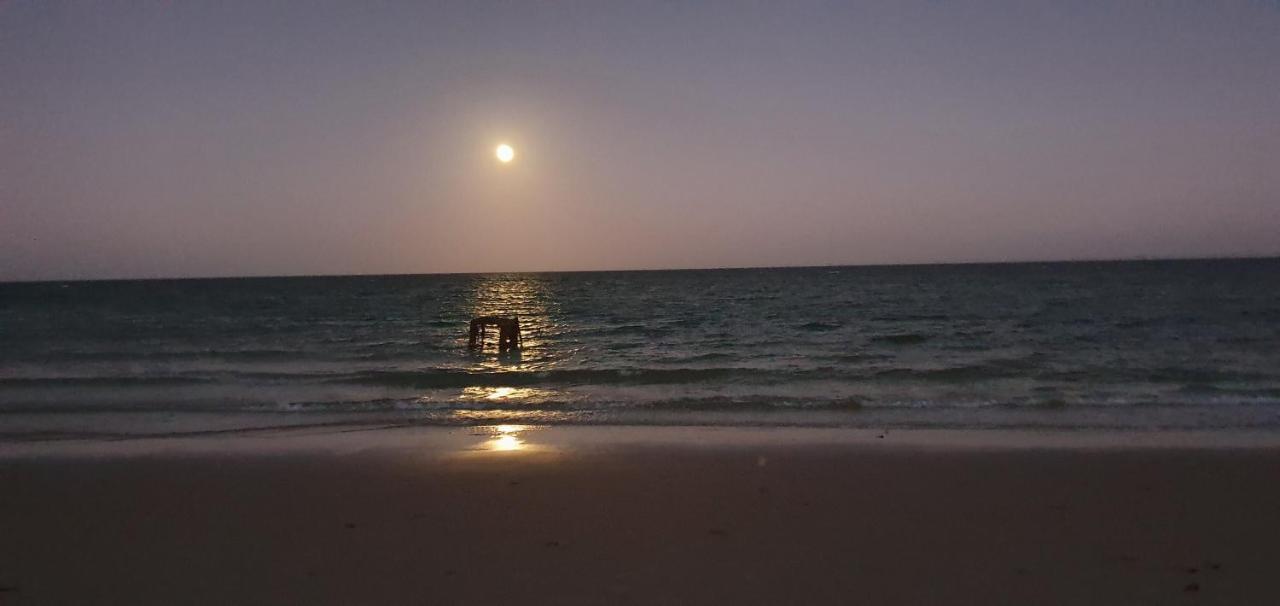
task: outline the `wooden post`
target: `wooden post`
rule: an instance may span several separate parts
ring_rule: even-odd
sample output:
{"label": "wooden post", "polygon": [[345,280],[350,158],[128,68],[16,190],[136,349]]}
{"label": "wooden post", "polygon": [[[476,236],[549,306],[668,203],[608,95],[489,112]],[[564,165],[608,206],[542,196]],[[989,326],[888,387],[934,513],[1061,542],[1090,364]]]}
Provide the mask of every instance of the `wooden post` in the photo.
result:
{"label": "wooden post", "polygon": [[511,318],[504,318],[493,316],[484,316],[472,319],[470,325],[468,346],[473,349],[478,348],[483,350],[487,327],[496,326],[499,330],[499,354],[513,350],[519,350],[522,346],[522,338],[518,316]]}

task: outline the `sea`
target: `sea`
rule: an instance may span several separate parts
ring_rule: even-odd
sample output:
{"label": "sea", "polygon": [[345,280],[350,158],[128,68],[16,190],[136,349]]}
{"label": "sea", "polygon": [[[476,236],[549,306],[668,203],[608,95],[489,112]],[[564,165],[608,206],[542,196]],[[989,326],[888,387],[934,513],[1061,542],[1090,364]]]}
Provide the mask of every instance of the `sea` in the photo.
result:
{"label": "sea", "polygon": [[[857,427],[864,428],[1211,430],[1280,429],[1280,259],[1261,259],[823,267],[758,269],[36,282],[0,284],[0,440],[250,431],[284,427],[420,425],[565,424]],[[468,347],[469,320],[484,315],[519,316],[524,347],[516,353],[499,355],[494,335],[480,351]]]}

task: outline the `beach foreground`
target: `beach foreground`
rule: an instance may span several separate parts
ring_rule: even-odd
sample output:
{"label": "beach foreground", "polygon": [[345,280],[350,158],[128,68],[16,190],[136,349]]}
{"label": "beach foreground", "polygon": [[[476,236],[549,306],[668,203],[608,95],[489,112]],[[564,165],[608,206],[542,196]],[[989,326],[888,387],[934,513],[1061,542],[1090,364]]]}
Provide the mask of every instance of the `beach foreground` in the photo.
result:
{"label": "beach foreground", "polygon": [[461,430],[415,428],[105,442],[9,444],[0,455],[0,604],[316,603],[353,604],[841,603],[952,604],[1261,604],[1280,598],[1273,562],[1280,561],[1280,449],[1268,441],[1230,445],[1111,439],[937,440],[925,433],[684,430],[633,430],[602,428]]}

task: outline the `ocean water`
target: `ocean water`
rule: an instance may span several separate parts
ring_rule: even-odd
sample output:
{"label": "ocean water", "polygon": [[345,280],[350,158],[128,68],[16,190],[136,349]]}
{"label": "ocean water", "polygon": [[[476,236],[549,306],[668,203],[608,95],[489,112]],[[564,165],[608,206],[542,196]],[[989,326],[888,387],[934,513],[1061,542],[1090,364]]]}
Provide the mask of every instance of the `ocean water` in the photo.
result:
{"label": "ocean water", "polygon": [[[0,434],[7,436],[155,433],[337,423],[407,424],[570,423],[852,426],[856,427],[1233,429],[1280,428],[1280,259],[804,268],[726,270],[63,282],[0,284]],[[524,348],[518,355],[498,356],[494,338],[482,353],[466,347],[468,319],[478,315],[518,315],[523,325]]]}

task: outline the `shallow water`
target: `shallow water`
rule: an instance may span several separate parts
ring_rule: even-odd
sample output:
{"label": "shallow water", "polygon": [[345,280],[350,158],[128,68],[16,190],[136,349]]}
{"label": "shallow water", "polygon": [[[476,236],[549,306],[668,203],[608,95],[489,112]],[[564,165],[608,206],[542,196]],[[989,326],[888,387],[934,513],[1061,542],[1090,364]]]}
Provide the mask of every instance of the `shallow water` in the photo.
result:
{"label": "shallow water", "polygon": [[[1241,260],[761,269],[734,270],[180,280],[0,284],[0,421],[8,433],[238,426],[348,421],[468,424],[495,422],[555,423],[829,425],[892,427],[1027,427],[1244,428],[1280,426],[1280,259]],[[498,356],[494,342],[479,355],[466,348],[466,324],[472,316],[518,314],[524,327],[524,350],[517,356]]]}

